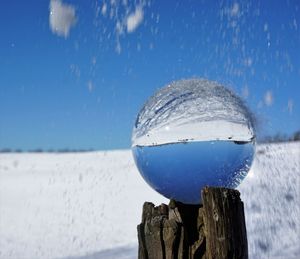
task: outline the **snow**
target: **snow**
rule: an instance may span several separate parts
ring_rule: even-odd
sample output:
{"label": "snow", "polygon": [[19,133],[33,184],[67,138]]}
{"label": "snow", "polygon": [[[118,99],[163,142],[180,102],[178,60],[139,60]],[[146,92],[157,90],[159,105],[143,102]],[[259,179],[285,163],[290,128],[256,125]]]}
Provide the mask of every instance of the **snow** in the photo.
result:
{"label": "snow", "polygon": [[[73,259],[110,258],[136,258],[137,248],[136,226],[140,221],[143,201],[151,201],[157,204],[169,202],[146,185],[138,173],[129,150],[60,154],[35,153],[0,154],[0,258],[66,258]],[[245,204],[245,210],[250,258],[298,258],[300,254],[300,219],[300,177],[300,142],[266,145],[259,145],[252,169],[240,187],[241,197]]]}
{"label": "snow", "polygon": [[299,258],[300,254],[300,151],[300,143],[277,144],[258,146],[257,153],[252,169],[244,181],[239,188],[245,207],[246,224],[248,235],[248,245],[252,258]]}
{"label": "snow", "polygon": [[75,7],[72,5],[63,3],[61,0],[50,0],[50,4],[49,9],[50,9],[49,20],[49,24],[51,31],[59,36],[63,36],[66,38],[69,36],[70,30],[75,24],[77,19],[76,14]]}
{"label": "snow", "polygon": [[134,13],[130,14],[127,18],[127,23],[126,21],[127,27],[127,32],[129,33],[134,32],[141,23],[142,23],[144,14],[143,15],[143,10],[141,6],[139,7],[137,7]]}

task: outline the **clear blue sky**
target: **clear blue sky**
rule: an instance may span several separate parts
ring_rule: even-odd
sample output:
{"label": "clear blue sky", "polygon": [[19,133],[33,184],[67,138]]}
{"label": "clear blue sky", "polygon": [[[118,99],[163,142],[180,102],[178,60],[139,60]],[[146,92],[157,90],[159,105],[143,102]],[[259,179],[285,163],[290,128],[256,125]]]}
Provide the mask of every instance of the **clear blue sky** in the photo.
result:
{"label": "clear blue sky", "polygon": [[259,120],[259,135],[273,134],[277,132],[289,134],[300,129],[300,2],[296,0],[238,1],[157,1],[138,0],[129,2],[126,6],[119,1],[114,4],[110,1],[80,0],[69,1],[51,0],[56,3],[55,15],[66,15],[58,8],[65,7],[70,11],[67,21],[54,17],[54,25],[49,22],[50,0],[23,0],[1,1],[0,16],[0,147],[29,149],[38,148],[86,148],[105,149],[126,148],[130,147],[131,132],[136,115],[147,98],[156,90],[173,80],[192,77],[203,77],[221,82],[234,89],[236,93],[243,97]]}

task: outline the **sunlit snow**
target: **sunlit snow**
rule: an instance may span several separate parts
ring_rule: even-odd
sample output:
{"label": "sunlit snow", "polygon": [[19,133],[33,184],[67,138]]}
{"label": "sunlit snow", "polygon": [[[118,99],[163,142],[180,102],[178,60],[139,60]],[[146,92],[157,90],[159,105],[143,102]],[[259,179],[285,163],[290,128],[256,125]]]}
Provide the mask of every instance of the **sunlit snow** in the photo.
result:
{"label": "sunlit snow", "polygon": [[[143,201],[151,201],[157,204],[168,201],[148,187],[138,173],[129,150],[68,154],[0,154],[0,258],[108,258],[137,258],[137,244],[136,225],[140,222]],[[254,163],[250,172],[240,187],[241,197],[245,204],[246,220],[250,258],[298,258],[300,254],[299,240],[300,188],[299,178],[300,170],[300,142],[281,144],[259,145]]]}

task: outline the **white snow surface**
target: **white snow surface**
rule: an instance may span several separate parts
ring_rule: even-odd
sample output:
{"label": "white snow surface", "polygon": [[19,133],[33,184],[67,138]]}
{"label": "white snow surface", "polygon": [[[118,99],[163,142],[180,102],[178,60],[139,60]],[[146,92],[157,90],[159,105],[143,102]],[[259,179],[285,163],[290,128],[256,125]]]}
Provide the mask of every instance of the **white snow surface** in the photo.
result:
{"label": "white snow surface", "polygon": [[[136,168],[130,150],[63,154],[42,154],[28,153],[0,155],[0,259],[31,258],[87,259],[98,258],[137,258],[137,242],[136,225],[140,222],[143,201],[150,201],[157,204],[169,202],[149,187],[140,176]],[[266,145],[258,145],[254,162],[250,172],[239,188],[243,202],[244,200],[250,258],[300,258],[300,252],[300,142]]]}

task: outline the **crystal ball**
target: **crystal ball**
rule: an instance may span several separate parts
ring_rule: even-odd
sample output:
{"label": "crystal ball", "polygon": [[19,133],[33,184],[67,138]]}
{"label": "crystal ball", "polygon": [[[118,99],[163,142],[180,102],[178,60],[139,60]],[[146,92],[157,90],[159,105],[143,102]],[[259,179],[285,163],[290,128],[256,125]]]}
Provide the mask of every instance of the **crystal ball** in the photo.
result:
{"label": "crystal ball", "polygon": [[237,187],[246,176],[251,166],[255,150],[255,133],[253,116],[243,101],[231,90],[216,82],[200,79],[187,79],[173,82],[162,88],[149,98],[137,115],[132,135],[132,153],[139,172],[146,182],[155,190],[166,197],[187,204],[201,204],[201,189],[206,186],[214,186],[232,188]]}

